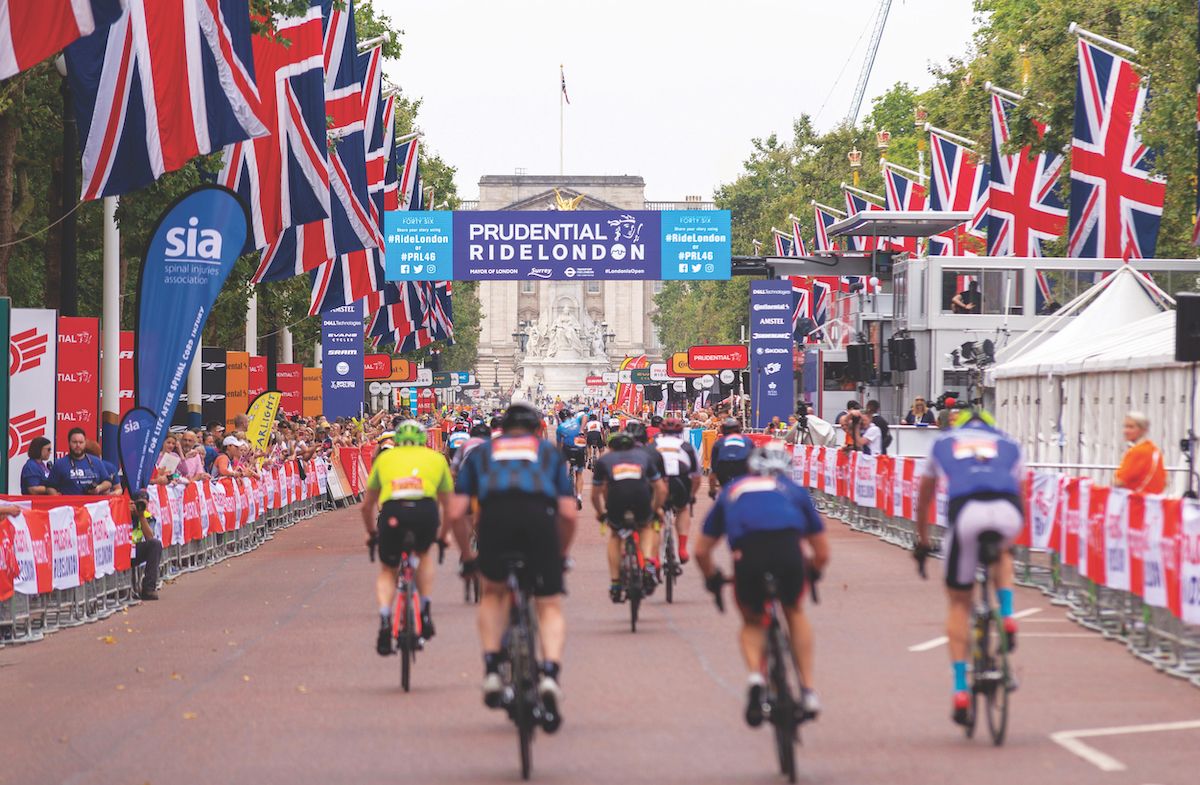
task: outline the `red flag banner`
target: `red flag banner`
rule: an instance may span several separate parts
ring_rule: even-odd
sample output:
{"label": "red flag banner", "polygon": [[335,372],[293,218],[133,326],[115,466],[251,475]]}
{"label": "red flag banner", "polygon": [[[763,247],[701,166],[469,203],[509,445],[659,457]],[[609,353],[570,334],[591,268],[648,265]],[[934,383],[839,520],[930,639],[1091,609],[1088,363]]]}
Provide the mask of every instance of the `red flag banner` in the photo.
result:
{"label": "red flag banner", "polygon": [[303,409],[303,366],[299,364],[278,364],[277,369],[277,386],[282,396],[281,409],[286,416],[300,416]]}
{"label": "red flag banner", "polygon": [[100,431],[98,414],[100,389],[99,380],[100,358],[99,319],[86,317],[59,317],[58,323],[57,418],[54,441],[56,457],[67,453],[67,433],[74,427],[82,427],[89,438],[95,438]]}

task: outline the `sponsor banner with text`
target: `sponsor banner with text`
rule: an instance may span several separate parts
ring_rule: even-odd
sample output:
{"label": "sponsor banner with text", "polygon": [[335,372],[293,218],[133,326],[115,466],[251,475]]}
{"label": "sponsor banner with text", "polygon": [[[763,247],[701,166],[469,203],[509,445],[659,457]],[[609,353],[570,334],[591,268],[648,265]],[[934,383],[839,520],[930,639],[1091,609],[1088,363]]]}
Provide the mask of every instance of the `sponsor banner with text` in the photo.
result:
{"label": "sponsor banner with text", "polygon": [[392,359],[390,355],[385,353],[367,354],[364,358],[364,379],[373,380],[388,379],[392,372]]}
{"label": "sponsor banner with text", "polygon": [[361,301],[322,313],[321,338],[321,348],[322,404],[325,416],[331,420],[338,417],[356,417],[361,416],[365,391],[364,376],[363,321],[363,306]]}
{"label": "sponsor banner with text", "polygon": [[253,400],[267,391],[267,358],[260,356],[250,356],[248,367],[248,387],[247,392],[249,400]]}
{"label": "sponsor banner with text", "polygon": [[749,363],[749,352],[747,347],[739,344],[726,345],[693,346],[688,349],[687,356],[688,365],[695,370],[703,371],[740,370],[746,368]]}
{"label": "sponsor banner with text", "polygon": [[794,410],[793,397],[794,380],[792,366],[793,335],[791,329],[791,282],[784,280],[751,281],[750,304],[751,402],[753,417],[753,427],[762,428],[776,416],[785,421]]}
{"label": "sponsor banner with text", "polygon": [[387,280],[518,280],[527,279],[560,280],[600,279],[615,280],[728,280],[731,271],[730,212],[722,210],[646,211],[579,211],[389,211],[385,217]]}
{"label": "sponsor banner with text", "polygon": [[202,366],[201,375],[202,396],[201,415],[205,425],[211,422],[226,423],[226,388],[227,350],[214,347],[203,347],[201,355]]}
{"label": "sponsor banner with text", "polygon": [[303,408],[303,366],[299,364],[282,364],[277,364],[277,385],[281,394],[281,409],[286,416],[300,416]]}
{"label": "sponsor banner with text", "polygon": [[99,434],[100,356],[99,319],[90,317],[58,317],[57,399],[57,419],[53,444],[55,458],[67,454],[67,433],[74,427],[83,428],[89,439],[97,439]]}
{"label": "sponsor banner with text", "polygon": [[231,351],[226,353],[226,396],[225,400],[226,412],[226,428],[233,431],[235,417],[245,414],[249,404],[249,365],[250,355],[245,352],[235,352]]}
{"label": "sponsor banner with text", "polygon": [[303,381],[302,392],[303,398],[302,409],[304,417],[318,417],[322,412],[323,391],[322,386],[322,369],[305,367],[303,373]]}

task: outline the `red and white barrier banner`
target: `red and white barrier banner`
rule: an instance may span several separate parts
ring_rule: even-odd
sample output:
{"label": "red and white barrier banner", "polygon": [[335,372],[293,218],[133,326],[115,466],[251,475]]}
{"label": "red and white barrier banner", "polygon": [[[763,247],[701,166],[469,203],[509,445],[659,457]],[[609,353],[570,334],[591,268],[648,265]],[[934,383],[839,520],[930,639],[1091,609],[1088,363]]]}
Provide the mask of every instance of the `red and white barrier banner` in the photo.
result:
{"label": "red and white barrier banner", "polygon": [[116,573],[116,548],[117,526],[113,519],[110,504],[105,500],[84,505],[89,523],[89,536],[91,537],[95,577],[102,577]]}
{"label": "red and white barrier banner", "polygon": [[1043,550],[1050,548],[1057,540],[1057,529],[1059,525],[1060,497],[1063,485],[1063,477],[1055,472],[1035,471],[1031,473],[1029,506],[1027,518],[1031,547]]}
{"label": "red and white barrier banner", "polygon": [[1200,625],[1200,502],[1194,499],[1185,499],[1182,503],[1182,518],[1179,536],[1179,573],[1181,605],[1180,616],[1185,623]]}
{"label": "red and white barrier banner", "polygon": [[100,336],[98,319],[87,317],[59,317],[57,343],[58,349],[56,383],[57,417],[53,441],[55,457],[60,457],[68,453],[67,434],[74,427],[81,427],[90,438],[96,438],[100,432],[99,417],[100,371]]}
{"label": "red and white barrier banner", "polygon": [[328,467],[324,460],[320,460],[316,462],[316,470],[318,490],[319,494],[323,496],[328,492]]}
{"label": "red and white barrier banner", "polygon": [[49,513],[49,525],[51,545],[52,575],[52,588],[56,590],[72,589],[80,586],[79,563],[79,553],[74,508],[68,506],[52,509]]}
{"label": "red and white barrier banner", "polygon": [[13,548],[20,572],[14,582],[14,588],[16,592],[28,595],[52,592],[53,584],[51,564],[51,555],[52,549],[50,535],[49,513],[41,510],[30,510],[10,519],[13,525]]}
{"label": "red and white barrier banner", "polygon": [[1132,579],[1132,563],[1129,544],[1130,516],[1130,492],[1123,488],[1111,488],[1109,494],[1105,515],[1101,548],[1104,561],[1104,585],[1110,588],[1130,592]]}
{"label": "red and white barrier banner", "polygon": [[875,456],[869,454],[856,452],[851,454],[852,460],[854,501],[862,508],[876,508],[876,461]]}
{"label": "red and white barrier banner", "polygon": [[888,456],[877,456],[875,460],[877,468],[876,485],[876,507],[883,511],[885,515],[893,515],[894,494],[893,490],[894,482],[894,459]]}
{"label": "red and white barrier banner", "polygon": [[[25,457],[34,438],[43,437],[53,440],[55,436],[56,410],[55,402],[57,355],[57,319],[55,310],[18,308],[11,311],[11,327],[9,353],[9,399],[8,422],[9,444],[7,459],[8,489],[14,493],[20,493],[20,473],[25,463]],[[94,431],[88,437],[96,438]]]}
{"label": "red and white barrier banner", "polygon": [[95,576],[95,566],[93,549],[94,544],[90,535],[91,517],[85,506],[73,508],[78,560],[78,577],[81,584],[94,580]]}

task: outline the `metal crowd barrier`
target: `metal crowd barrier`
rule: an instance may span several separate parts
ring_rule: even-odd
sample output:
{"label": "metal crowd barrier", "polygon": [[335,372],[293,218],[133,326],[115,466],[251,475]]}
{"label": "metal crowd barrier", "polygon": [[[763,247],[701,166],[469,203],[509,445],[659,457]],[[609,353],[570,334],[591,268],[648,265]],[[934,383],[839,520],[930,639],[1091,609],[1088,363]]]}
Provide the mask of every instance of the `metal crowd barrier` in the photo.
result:
{"label": "metal crowd barrier", "polygon": [[[1084,628],[1125,645],[1131,654],[1162,672],[1200,687],[1200,628],[1186,624],[1165,609],[1147,605],[1134,593],[1107,588],[1080,575],[1075,567],[1062,564],[1057,554],[1022,546],[1015,549],[1015,572],[1018,585],[1035,588],[1050,598],[1052,604],[1067,607],[1067,617]],[[848,499],[810,488],[810,492],[820,512],[829,517],[839,519],[853,530],[875,535],[886,542],[911,551],[916,541],[916,523],[899,516],[887,515],[882,510],[862,507]],[[930,533],[934,546],[940,549],[945,528],[933,523]]]}
{"label": "metal crowd barrier", "polygon": [[[105,619],[123,609],[141,603],[134,596],[135,581],[140,582],[142,568],[138,567],[101,577],[71,590],[55,590],[45,594],[31,595],[16,593],[8,600],[0,602],[0,646],[41,641],[45,635],[59,630]],[[361,502],[362,494],[348,496],[336,503],[329,490],[322,494],[275,509],[269,509],[255,521],[233,532],[212,533],[198,540],[164,548],[160,565],[160,583],[171,583],[184,574],[215,565],[229,558],[247,553],[273,538],[275,532],[312,518],[319,514]]]}

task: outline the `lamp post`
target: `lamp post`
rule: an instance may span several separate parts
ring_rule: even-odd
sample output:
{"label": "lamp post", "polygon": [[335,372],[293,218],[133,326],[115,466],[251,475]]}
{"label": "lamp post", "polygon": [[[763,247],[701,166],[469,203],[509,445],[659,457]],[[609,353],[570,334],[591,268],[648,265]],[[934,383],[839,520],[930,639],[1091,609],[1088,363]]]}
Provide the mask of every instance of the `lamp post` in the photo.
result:
{"label": "lamp post", "polygon": [[877,148],[879,151],[881,160],[886,159],[887,151],[890,145],[890,141],[891,135],[889,131],[885,130],[880,130],[876,132],[876,138]]}
{"label": "lamp post", "polygon": [[531,325],[530,321],[522,320],[518,322],[518,330],[511,334],[518,348],[518,353],[523,355],[526,350],[529,337],[528,329]]}
{"label": "lamp post", "polygon": [[75,316],[78,312],[78,276],[77,267],[75,202],[77,191],[75,176],[75,163],[78,159],[76,125],[67,73],[65,57],[60,54],[55,59],[55,67],[61,78],[62,113],[63,123],[62,146],[61,212],[62,218],[60,252],[59,307],[60,314],[64,316]]}
{"label": "lamp post", "polygon": [[601,323],[601,337],[606,353],[610,342],[610,341],[616,337],[615,333],[610,331],[609,325],[606,321]]}
{"label": "lamp post", "polygon": [[860,184],[860,171],[862,163],[862,152],[858,150],[855,145],[847,155],[852,174],[853,185],[857,188]]}
{"label": "lamp post", "polygon": [[918,105],[915,110],[914,117],[914,127],[918,134],[917,144],[918,158],[918,172],[920,184],[924,185],[924,160],[926,145],[924,133],[928,115],[926,108],[922,105]]}
{"label": "lamp post", "polygon": [[494,377],[493,389],[498,399],[499,395],[500,387],[498,378],[498,374],[500,362],[500,359],[497,357],[493,359]]}

